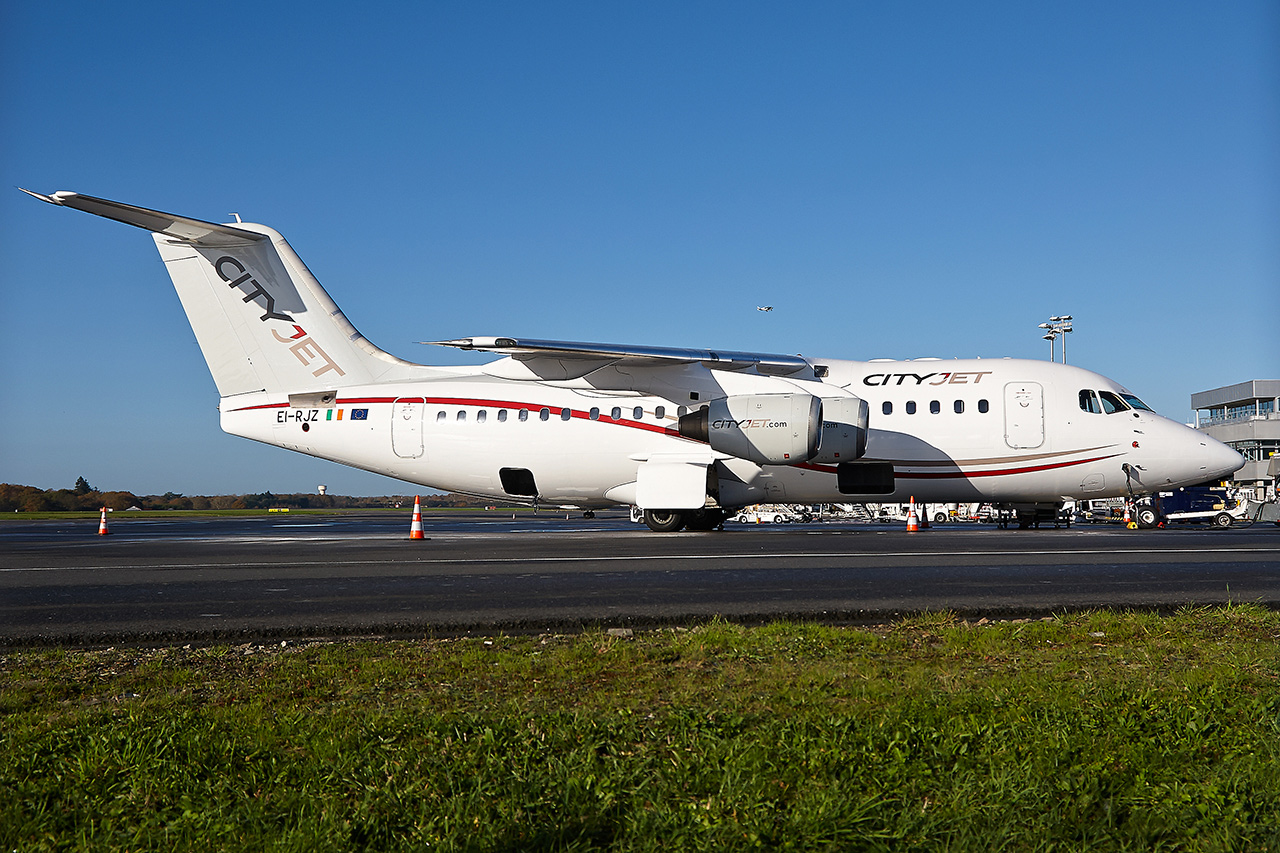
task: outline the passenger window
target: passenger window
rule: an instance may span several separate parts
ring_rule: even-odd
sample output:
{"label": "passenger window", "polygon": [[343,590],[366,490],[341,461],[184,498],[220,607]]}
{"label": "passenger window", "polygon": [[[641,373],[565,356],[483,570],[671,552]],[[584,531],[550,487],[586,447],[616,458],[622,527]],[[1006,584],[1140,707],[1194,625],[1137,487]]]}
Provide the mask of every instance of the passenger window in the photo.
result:
{"label": "passenger window", "polygon": [[965,405],[963,400],[955,400],[953,406],[954,412],[957,414],[963,414]]}
{"label": "passenger window", "polygon": [[891,401],[884,401],[882,404],[882,414],[887,415],[891,415],[893,410],[893,405]]}
{"label": "passenger window", "polygon": [[930,401],[930,414],[940,414],[940,401]]}
{"label": "passenger window", "polygon": [[916,405],[915,401],[908,401],[905,407],[907,415],[912,415],[916,413]]}
{"label": "passenger window", "polygon": [[464,422],[466,419],[466,412],[463,410],[458,410],[456,417],[457,422]]}
{"label": "passenger window", "polygon": [[656,419],[660,420],[664,419],[665,415],[665,407],[661,406],[656,406],[654,413]]}
{"label": "passenger window", "polygon": [[978,402],[978,411],[981,413],[988,413],[989,409],[989,404],[988,400],[984,399],[980,399]]}
{"label": "passenger window", "polygon": [[572,416],[572,410],[567,407],[562,407],[560,411],[560,416],[562,421],[569,421]]}
{"label": "passenger window", "polygon": [[478,410],[476,420],[479,423],[484,423],[487,419],[487,410]]}
{"label": "passenger window", "polygon": [[539,416],[542,421],[548,421],[550,416],[550,411],[548,407],[544,407],[540,409]]}
{"label": "passenger window", "polygon": [[1116,395],[1108,391],[1099,391],[1099,397],[1101,398],[1103,410],[1107,414],[1115,413],[1127,410],[1128,406]]}
{"label": "passenger window", "polygon": [[438,422],[446,419],[447,415],[445,411],[441,410],[442,411],[438,411],[436,419]]}
{"label": "passenger window", "polygon": [[620,420],[621,418],[622,411],[620,407],[614,407],[611,411],[610,417],[614,420]]}
{"label": "passenger window", "polygon": [[497,415],[497,420],[500,422],[505,422],[507,419],[507,410],[503,409],[499,409]]}
{"label": "passenger window", "polygon": [[688,411],[687,407],[682,405],[677,408],[677,417],[683,417]]}
{"label": "passenger window", "polygon": [[598,420],[600,415],[600,411],[598,407],[592,407],[589,412],[589,416],[591,420]]}
{"label": "passenger window", "polygon": [[633,410],[633,420],[638,421],[642,419],[643,415],[643,408],[637,405]]}
{"label": "passenger window", "polygon": [[529,413],[527,409],[519,409],[518,418],[519,421],[527,421]]}
{"label": "passenger window", "polygon": [[1082,411],[1093,413],[1101,413],[1101,408],[1098,402],[1096,394],[1092,390],[1084,389],[1079,392],[1079,405]]}

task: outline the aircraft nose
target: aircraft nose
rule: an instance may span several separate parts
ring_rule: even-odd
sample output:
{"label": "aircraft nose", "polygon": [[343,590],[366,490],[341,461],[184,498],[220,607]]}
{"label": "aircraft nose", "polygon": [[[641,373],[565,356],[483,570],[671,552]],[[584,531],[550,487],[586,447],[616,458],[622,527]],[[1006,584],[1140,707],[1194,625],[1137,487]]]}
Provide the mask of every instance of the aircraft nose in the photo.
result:
{"label": "aircraft nose", "polygon": [[1223,478],[1235,472],[1244,466],[1245,460],[1241,454],[1232,448],[1213,439],[1208,439],[1210,478],[1215,479]]}
{"label": "aircraft nose", "polygon": [[1195,449],[1194,457],[1197,470],[1194,475],[1202,482],[1223,479],[1243,467],[1246,461],[1240,453],[1223,443],[1196,430],[1193,434],[1198,445]]}
{"label": "aircraft nose", "polygon": [[1224,479],[1245,465],[1245,459],[1241,454],[1223,443],[1186,425],[1170,423],[1169,442],[1164,447],[1168,454],[1164,461],[1170,474],[1163,485],[1183,485],[1215,481]]}

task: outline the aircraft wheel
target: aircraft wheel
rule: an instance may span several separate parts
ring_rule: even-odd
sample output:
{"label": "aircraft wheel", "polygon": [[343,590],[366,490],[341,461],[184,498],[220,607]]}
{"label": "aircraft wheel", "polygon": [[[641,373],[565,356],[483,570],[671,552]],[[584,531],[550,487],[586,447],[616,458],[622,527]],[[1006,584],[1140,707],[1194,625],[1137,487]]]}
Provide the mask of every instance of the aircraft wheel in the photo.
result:
{"label": "aircraft wheel", "polygon": [[1222,529],[1226,529],[1230,527],[1232,523],[1232,518],[1229,514],[1222,512],[1214,516],[1212,523],[1215,528]]}
{"label": "aircraft wheel", "polygon": [[1140,507],[1136,512],[1136,521],[1140,529],[1150,529],[1156,527],[1158,520],[1157,515],[1153,507]]}
{"label": "aircraft wheel", "polygon": [[685,518],[682,512],[675,510],[655,510],[645,509],[644,514],[644,522],[653,532],[676,532],[685,526]]}
{"label": "aircraft wheel", "polygon": [[688,530],[703,531],[710,531],[722,526],[727,516],[723,510],[715,509],[705,509],[688,513],[685,526]]}

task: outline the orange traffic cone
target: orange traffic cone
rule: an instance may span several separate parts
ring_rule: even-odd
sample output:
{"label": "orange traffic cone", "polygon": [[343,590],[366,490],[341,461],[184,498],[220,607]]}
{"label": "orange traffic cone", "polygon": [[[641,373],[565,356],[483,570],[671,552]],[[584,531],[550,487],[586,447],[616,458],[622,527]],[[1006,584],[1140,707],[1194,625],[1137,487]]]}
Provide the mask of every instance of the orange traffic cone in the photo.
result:
{"label": "orange traffic cone", "polygon": [[415,500],[412,518],[410,536],[410,540],[420,540],[425,538],[422,523],[419,496],[415,496]]}
{"label": "orange traffic cone", "polygon": [[911,533],[918,532],[920,528],[916,511],[914,498],[912,495],[910,502],[909,510],[907,518],[907,532]]}
{"label": "orange traffic cone", "polygon": [[107,523],[106,515],[107,511],[104,506],[101,511],[100,526],[99,525],[98,535],[109,535],[110,533]]}

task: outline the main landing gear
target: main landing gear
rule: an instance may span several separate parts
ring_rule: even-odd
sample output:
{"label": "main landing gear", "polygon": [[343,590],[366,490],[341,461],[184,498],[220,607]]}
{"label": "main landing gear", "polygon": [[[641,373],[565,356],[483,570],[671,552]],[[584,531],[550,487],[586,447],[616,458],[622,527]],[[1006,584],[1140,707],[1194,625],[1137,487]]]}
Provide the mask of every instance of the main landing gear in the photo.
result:
{"label": "main landing gear", "polygon": [[709,531],[723,528],[723,524],[730,513],[718,508],[705,508],[697,510],[674,510],[646,509],[643,516],[645,524],[654,532],[674,532],[684,529],[695,531]]}
{"label": "main landing gear", "polygon": [[1042,523],[1052,523],[1055,528],[1064,527],[1070,528],[1071,522],[1071,514],[1064,511],[1061,504],[1030,503],[1013,505],[1003,504],[995,506],[996,511],[993,517],[1000,529],[1005,529],[1012,523],[1016,523],[1017,529],[1022,530],[1033,528],[1039,529]]}

